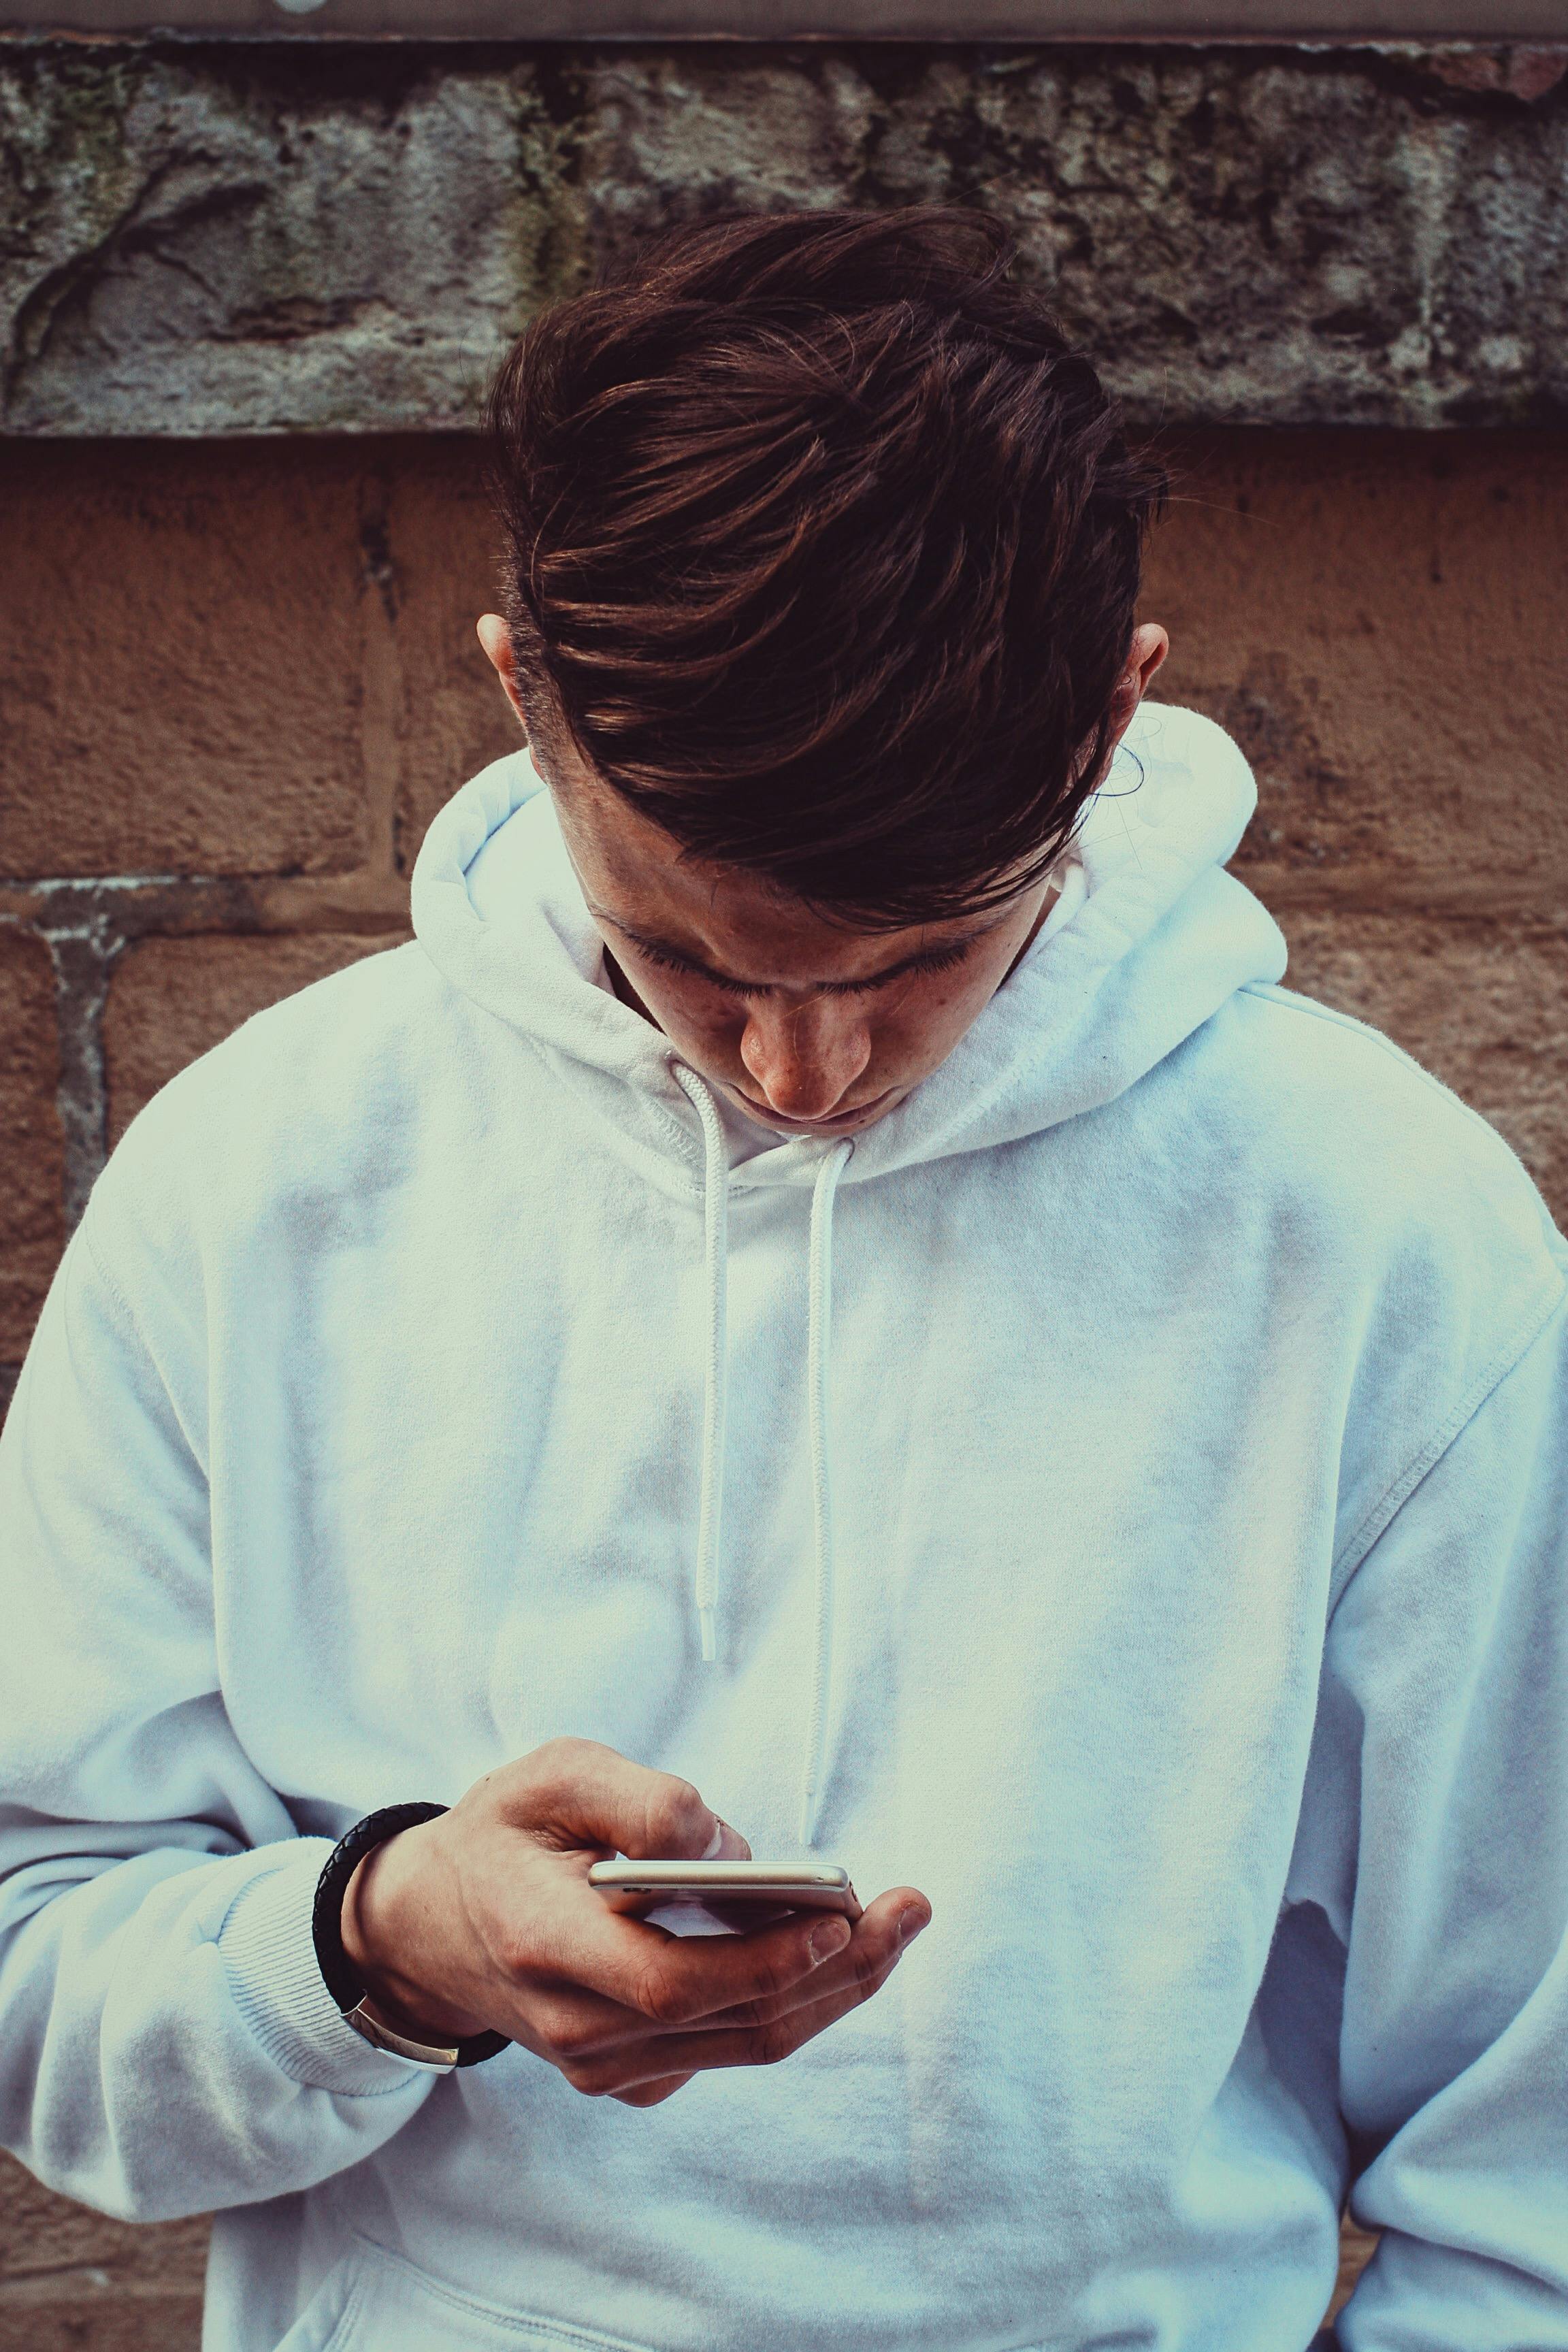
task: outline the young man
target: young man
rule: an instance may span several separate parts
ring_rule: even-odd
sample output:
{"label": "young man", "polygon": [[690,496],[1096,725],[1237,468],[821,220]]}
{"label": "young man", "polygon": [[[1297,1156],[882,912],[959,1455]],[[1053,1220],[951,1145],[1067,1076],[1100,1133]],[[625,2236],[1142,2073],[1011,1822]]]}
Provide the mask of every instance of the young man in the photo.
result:
{"label": "young man", "polygon": [[[494,409],[510,608],[480,629],[532,745],[475,779],[434,824],[413,882],[417,938],[265,1013],[164,1090],[116,1151],[54,1286],[5,1433],[0,2119],[5,2141],[57,2189],[133,2217],[216,2209],[206,2343],[226,2352],[471,2347],[1152,2347],[1175,2352],[1300,2352],[1325,2310],[1344,2192],[1383,2242],[1341,2325],[1350,2352],[1568,2347],[1568,1626],[1563,1599],[1564,1245],[1496,1136],[1381,1038],[1281,991],[1280,935],[1226,866],[1254,803],[1242,758],[1211,724],[1144,700],[1166,639],[1135,616],[1140,536],[1161,488],[982,218],[930,213],[719,223],[668,238],[629,277],[544,317],[502,371]],[[585,1878],[595,1857],[743,1853],[843,1862],[873,1899],[857,1926],[798,1916],[742,1939],[681,1940],[608,1910]]]}

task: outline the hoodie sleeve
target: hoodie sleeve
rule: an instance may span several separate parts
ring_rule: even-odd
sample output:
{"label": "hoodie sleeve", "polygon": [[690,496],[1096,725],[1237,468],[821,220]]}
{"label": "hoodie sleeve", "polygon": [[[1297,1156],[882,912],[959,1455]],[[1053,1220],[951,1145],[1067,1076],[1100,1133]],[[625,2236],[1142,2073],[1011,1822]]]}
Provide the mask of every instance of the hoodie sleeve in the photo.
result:
{"label": "hoodie sleeve", "polygon": [[1345,2352],[1545,2352],[1568,2346],[1568,1313],[1560,1303],[1529,1349],[1422,1479],[1352,1575],[1331,1621],[1315,1740],[1288,1900],[1319,1905],[1343,1951],[1339,2102],[1353,2170],[1352,2214],[1383,2240],[1338,2325]]}
{"label": "hoodie sleeve", "polygon": [[252,1766],[226,1715],[217,1668],[198,1350],[166,1344],[155,1350],[93,1251],[91,1206],[54,1280],[0,1443],[0,2139],[50,2188],[121,2218],[154,2220],[296,2191],[358,2161],[395,2134],[429,2092],[434,2076],[365,2044],[339,2017],[316,1969],[310,1931],[310,1898],[331,1842],[298,1835],[286,1805]]}

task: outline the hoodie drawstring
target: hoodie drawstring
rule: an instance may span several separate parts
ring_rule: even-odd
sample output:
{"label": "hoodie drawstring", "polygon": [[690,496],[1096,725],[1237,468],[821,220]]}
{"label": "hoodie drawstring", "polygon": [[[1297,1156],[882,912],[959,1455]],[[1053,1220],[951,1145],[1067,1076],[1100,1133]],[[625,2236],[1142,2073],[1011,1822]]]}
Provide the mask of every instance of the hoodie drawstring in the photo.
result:
{"label": "hoodie drawstring", "polygon": [[[810,1213],[808,1264],[807,1403],[814,1523],[816,1629],[813,1686],[803,1779],[800,1841],[809,1846],[815,1839],[826,1733],[832,1646],[833,1556],[828,1391],[831,1347],[832,1219],[837,1185],[854,1147],[847,1138],[823,1160],[815,1180]],[[695,1589],[702,1658],[709,1664],[717,1659],[717,1614],[727,1396],[726,1308],[729,1167],[725,1139],[710,1091],[694,1071],[672,1062],[673,1074],[698,1112],[704,1138],[704,1254],[708,1311],[700,1496]]]}
{"label": "hoodie drawstring", "polygon": [[826,1727],[832,1641],[832,1575],[833,1564],[828,1399],[832,1292],[832,1216],[837,1181],[854,1148],[847,1139],[822,1163],[814,1184],[810,1221],[807,1369],[809,1439],[813,1486],[816,1580],[816,1645],[812,1706],[807,1736],[800,1834],[802,1843],[810,1846],[815,1839]]}
{"label": "hoodie drawstring", "polygon": [[704,1135],[704,1238],[708,1320],[700,1511],[695,1593],[703,1662],[714,1663],[717,1655],[716,1614],[724,1461],[727,1394],[726,1310],[729,1167],[724,1136],[710,1090],[696,1075],[677,1063],[674,1074],[698,1111]]}

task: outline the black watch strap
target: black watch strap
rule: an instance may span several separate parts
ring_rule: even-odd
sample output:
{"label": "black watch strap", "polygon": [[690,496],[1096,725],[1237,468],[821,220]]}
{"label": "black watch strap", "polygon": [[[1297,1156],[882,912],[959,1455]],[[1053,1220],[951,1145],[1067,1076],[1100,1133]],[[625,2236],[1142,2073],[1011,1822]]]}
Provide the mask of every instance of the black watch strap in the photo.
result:
{"label": "black watch strap", "polygon": [[344,1952],[342,1938],[342,1904],[350,1878],[364,1855],[402,1831],[438,1817],[449,1808],[432,1802],[410,1802],[380,1809],[357,1822],[336,1845],[318,1880],[312,1912],[313,1946],[323,1981],[344,2018],[368,2041],[422,2063],[446,2068],[475,2066],[509,2047],[508,2038],[492,2031],[465,2038],[445,2048],[409,2042],[363,2012],[367,1991]]}

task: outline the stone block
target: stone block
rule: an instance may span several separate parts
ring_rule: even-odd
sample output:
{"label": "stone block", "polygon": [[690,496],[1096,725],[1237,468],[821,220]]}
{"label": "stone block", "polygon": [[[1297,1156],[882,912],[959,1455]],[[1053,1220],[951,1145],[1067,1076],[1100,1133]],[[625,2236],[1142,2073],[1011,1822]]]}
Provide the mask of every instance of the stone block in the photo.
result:
{"label": "stone block", "polygon": [[450,428],[474,421],[492,360],[542,299],[579,284],[597,260],[665,222],[724,206],[979,201],[1016,228],[1024,258],[1142,420],[1441,425],[1554,422],[1568,409],[1568,131],[1552,58],[1480,49],[910,43],[472,47],[342,41],[322,46],[47,42],[0,50],[0,121],[9,170],[0,203],[0,423],[9,433],[153,435]]}
{"label": "stone block", "polygon": [[149,2227],[119,2223],[46,2190],[12,2158],[0,2153],[0,2352],[196,2352],[208,2223],[205,2217]]}
{"label": "stone block", "polygon": [[96,55],[70,46],[0,53],[0,115],[10,167],[0,244],[0,348],[17,372],[0,414],[16,430],[172,434],[444,428],[471,421],[489,354],[540,294],[542,261],[571,213],[563,134],[532,61],[509,67],[402,43],[343,47],[203,47],[199,63],[163,44],[117,45]]}
{"label": "stone block", "polygon": [[1562,783],[1561,623],[1568,505],[1568,443],[1550,435],[1391,436],[1387,434],[1184,436],[1169,444],[1178,478],[1171,516],[1152,541],[1142,611],[1170,627],[1173,649],[1155,692],[1205,709],[1237,735],[1259,777],[1260,806],[1239,858],[1266,888],[1289,883],[1378,904],[1428,897],[1452,902],[1499,892],[1551,912],[1568,887],[1568,795]]}
{"label": "stone block", "polygon": [[9,877],[342,871],[360,863],[367,847],[361,716],[364,578],[353,474],[324,450],[100,445],[89,453],[0,442],[0,693],[7,716],[0,750],[0,874]]}
{"label": "stone block", "polygon": [[203,2307],[199,2293],[126,2290],[110,2284],[105,2288],[61,2282],[40,2295],[29,2294],[13,2302],[0,2294],[0,2352],[200,2352]]}
{"label": "stone block", "polygon": [[49,952],[41,940],[23,931],[0,930],[0,1130],[5,1134],[5,1181],[0,1186],[0,1363],[16,1363],[22,1356],[65,1238],[63,1218],[64,1141],[57,1098],[59,1071],[55,982]]}
{"label": "stone block", "polygon": [[277,937],[148,939],[127,949],[115,965],[104,1014],[103,1036],[111,1144],[153,1094],[187,1064],[217,1044],[251,1014],[365,955],[396,943],[386,936],[316,933]]}
{"label": "stone block", "polygon": [[1521,925],[1373,914],[1355,908],[1309,913],[1299,909],[1281,916],[1291,955],[1285,984],[1380,1028],[1499,1129],[1527,1166],[1561,1226],[1568,1224],[1568,938],[1561,930]]}

